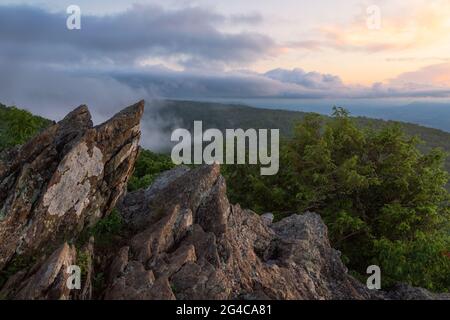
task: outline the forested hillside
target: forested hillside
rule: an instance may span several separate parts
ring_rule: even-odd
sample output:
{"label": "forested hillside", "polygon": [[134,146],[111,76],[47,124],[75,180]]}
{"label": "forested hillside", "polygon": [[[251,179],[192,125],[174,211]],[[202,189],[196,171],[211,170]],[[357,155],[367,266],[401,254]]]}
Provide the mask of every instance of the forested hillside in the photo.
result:
{"label": "forested hillside", "polygon": [[[174,123],[185,128],[192,129],[194,120],[202,120],[205,128],[217,128],[223,130],[229,128],[241,128],[245,129],[250,128],[279,128],[282,136],[291,137],[296,123],[304,118],[309,113],[283,110],[262,109],[241,105],[229,105],[217,103],[186,101],[164,100],[147,103],[147,110],[143,121],[149,121],[154,114],[151,109],[155,109],[159,118],[163,119],[167,123]],[[446,152],[450,152],[450,133],[435,129],[409,123],[371,119],[363,117],[355,117],[356,121],[359,127],[364,128],[370,127],[376,129],[381,129],[394,124],[400,125],[408,136],[417,136],[425,143],[418,147],[423,151],[427,152],[434,148],[440,148]],[[447,159],[445,164],[447,171],[450,171],[450,158]],[[170,136],[170,132],[173,128],[167,126],[167,135]],[[330,114],[331,116],[333,106],[330,106]]]}
{"label": "forested hillside", "polygon": [[0,151],[5,148],[24,143],[30,138],[38,132],[52,123],[50,120],[31,114],[30,112],[13,107],[7,107],[0,103]]}

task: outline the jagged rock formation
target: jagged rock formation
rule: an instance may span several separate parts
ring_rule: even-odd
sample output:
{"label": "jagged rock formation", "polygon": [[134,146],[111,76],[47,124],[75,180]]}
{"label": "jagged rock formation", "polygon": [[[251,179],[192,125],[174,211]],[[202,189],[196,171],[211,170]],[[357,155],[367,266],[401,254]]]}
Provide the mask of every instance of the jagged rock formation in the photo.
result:
{"label": "jagged rock formation", "polygon": [[[450,298],[449,296],[431,294],[425,290],[402,285],[392,292],[371,291],[349,275],[340,258],[339,252],[331,248],[327,235],[327,228],[317,214],[311,213],[291,216],[273,224],[270,213],[262,217],[237,205],[230,204],[226,195],[226,184],[218,165],[202,166],[192,169],[180,167],[165,173],[149,188],[128,194],[116,204],[126,224],[124,235],[109,248],[97,251],[93,237],[80,249],[65,241],[76,239],[82,229],[107,215],[115,205],[124,190],[136,159],[139,136],[139,121],[144,107],[142,102],[126,109],[104,124],[93,128],[87,109],[81,107],[22,147],[3,155],[0,164],[0,206],[2,210],[0,221],[0,271],[7,268],[17,258],[33,255],[38,258],[33,264],[11,275],[0,291],[0,297],[15,299],[325,299],[427,299]],[[80,290],[68,290],[67,283],[69,266],[83,264],[83,280]],[[95,274],[105,275],[101,289],[93,293],[93,281]]]}
{"label": "jagged rock formation", "polygon": [[127,243],[119,250],[119,254],[112,258],[111,266],[108,270],[108,284],[103,297],[107,299],[449,299],[450,295],[434,295],[425,290],[402,285],[392,292],[382,292],[370,290],[348,274],[346,268],[340,260],[340,253],[331,247],[328,239],[326,226],[317,214],[309,213],[291,216],[273,224],[268,215],[261,217],[251,211],[230,204],[226,195],[226,185],[218,164],[191,169],[180,167],[165,173],[148,189],[128,194],[119,207],[131,230]]}
{"label": "jagged rock formation", "polygon": [[325,226],[317,214],[294,215],[270,226],[255,213],[230,204],[226,196],[225,180],[220,174],[219,165],[212,165],[187,171],[182,168],[164,175],[159,182],[148,190],[129,194],[124,200],[120,208],[134,230],[133,235],[111,264],[109,284],[105,294],[106,299],[164,299],[168,298],[187,299],[361,299],[372,297],[370,293],[359,283],[347,275],[345,267],[339,259],[339,253],[330,247]]}
{"label": "jagged rock formation", "polygon": [[24,145],[1,155],[0,159],[0,271],[14,259],[23,256],[38,256],[60,246],[64,240],[73,239],[86,225],[91,225],[108,214],[115,206],[117,200],[122,193],[132,172],[137,155],[140,132],[140,122],[144,105],[143,101],[121,111],[110,120],[94,128],[87,106],[81,106]]}
{"label": "jagged rock formation", "polygon": [[[93,239],[82,250],[77,251],[74,245],[70,245],[65,243],[56,250],[46,259],[35,265],[29,270],[21,270],[7,281],[0,292],[1,297],[18,299],[23,300],[46,299],[58,300],[65,299],[70,299],[87,300],[92,298],[92,279],[94,252]],[[85,264],[85,274],[79,290],[73,290],[66,284],[71,283],[69,277],[71,273],[70,267],[79,265],[82,259]]]}

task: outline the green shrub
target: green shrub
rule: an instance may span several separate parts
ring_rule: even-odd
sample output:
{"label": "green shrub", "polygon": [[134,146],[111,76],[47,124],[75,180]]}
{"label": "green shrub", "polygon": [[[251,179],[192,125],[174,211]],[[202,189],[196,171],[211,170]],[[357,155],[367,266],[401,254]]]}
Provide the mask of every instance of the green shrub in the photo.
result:
{"label": "green shrub", "polygon": [[28,111],[19,109],[15,107],[6,107],[0,104],[0,151],[13,146],[22,144],[26,142],[37,133],[50,125],[52,122],[41,117],[35,116]]}
{"label": "green shrub", "polygon": [[86,243],[92,235],[94,237],[96,245],[102,247],[111,245],[115,237],[120,234],[124,227],[124,223],[123,219],[121,215],[117,209],[113,209],[111,213],[106,217],[98,221],[95,225],[84,230],[78,238],[77,243],[78,247],[80,247]]}
{"label": "green shrub", "polygon": [[408,241],[395,240],[394,241],[384,238],[374,241],[376,256],[374,263],[383,267],[384,274],[387,275],[383,279],[385,287],[393,284],[395,280],[400,279],[404,282],[417,286],[440,292],[449,291],[450,287],[450,250],[450,237],[446,236],[442,233],[436,233],[426,234],[422,232],[417,232],[415,239]]}
{"label": "green shrub", "polygon": [[80,267],[81,271],[81,275],[83,279],[86,279],[87,273],[89,268],[92,263],[91,255],[87,252],[82,250],[77,250],[77,265]]}
{"label": "green shrub", "polygon": [[441,253],[450,250],[449,215],[449,195],[445,187],[449,175],[443,168],[445,154],[438,149],[423,155],[418,149],[419,139],[407,137],[399,126],[392,126],[377,130],[359,128],[343,109],[335,108],[333,117],[330,121],[319,115],[310,115],[297,125],[292,139],[283,143],[280,152],[280,170],[276,176],[261,176],[257,166],[225,166],[224,173],[227,178],[228,192],[232,202],[237,202],[260,213],[273,212],[278,217],[310,210],[320,214],[328,227],[330,239],[334,247],[342,251],[350,270],[363,274],[369,264],[378,263],[387,282],[403,281],[435,290],[450,290],[450,283],[443,278],[449,275],[450,259]]}
{"label": "green shrub", "polygon": [[152,184],[161,172],[172,169],[175,166],[171,160],[170,156],[162,154],[157,154],[147,150],[141,148],[141,151],[136,162],[134,172],[128,183],[128,191],[134,191],[140,189],[145,188]]}

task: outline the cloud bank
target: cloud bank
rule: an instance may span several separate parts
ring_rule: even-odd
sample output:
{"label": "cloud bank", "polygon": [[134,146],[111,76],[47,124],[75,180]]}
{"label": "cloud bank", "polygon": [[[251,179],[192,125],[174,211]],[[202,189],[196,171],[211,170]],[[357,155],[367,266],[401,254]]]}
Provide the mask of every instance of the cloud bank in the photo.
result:
{"label": "cloud bank", "polygon": [[67,30],[66,21],[68,16],[65,12],[51,13],[39,8],[26,6],[0,6],[0,38],[2,42],[0,53],[3,57],[16,61],[33,63],[38,62],[52,64],[114,65],[121,64],[125,65],[137,63],[148,58],[162,57],[166,59],[172,59],[180,65],[186,66],[206,64],[241,65],[271,54],[275,46],[273,40],[264,35],[249,32],[227,33],[220,30],[221,25],[228,22],[237,23],[258,23],[260,17],[252,15],[246,16],[226,16],[197,7],[169,10],[154,5],[135,5],[120,14],[102,16],[82,15],[81,30]]}
{"label": "cloud bank", "polygon": [[63,12],[50,12],[31,6],[0,6],[0,101],[29,108],[34,112],[55,119],[60,118],[72,108],[83,103],[88,104],[94,111],[95,121],[102,121],[123,106],[141,99],[168,98],[306,98],[310,99],[333,98],[445,97],[450,97],[449,64],[443,63],[402,75],[384,83],[377,83],[371,86],[347,85],[337,75],[327,74],[297,68],[290,70],[280,68],[262,73],[247,71],[252,63],[278,54],[280,46],[267,35],[250,32],[231,32],[226,26],[239,24],[252,25],[260,23],[264,18],[256,14],[227,16],[210,10],[197,7],[190,7],[169,10],[155,5],[135,5],[125,11],[112,15],[96,16],[92,15],[82,16],[82,30],[69,31],[66,27],[67,14]]}

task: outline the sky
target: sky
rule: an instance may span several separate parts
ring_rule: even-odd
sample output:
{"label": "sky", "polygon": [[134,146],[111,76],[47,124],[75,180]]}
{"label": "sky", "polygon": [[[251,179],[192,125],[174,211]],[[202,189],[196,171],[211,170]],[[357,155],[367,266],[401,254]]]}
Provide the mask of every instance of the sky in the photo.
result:
{"label": "sky", "polygon": [[[100,118],[125,104],[139,100],[165,97],[180,98],[278,98],[323,99],[450,98],[450,1],[446,0],[264,0],[153,0],[115,1],[93,0],[13,0],[0,0],[0,102],[26,107],[45,116],[59,118],[71,108],[83,102],[94,107]],[[81,30],[68,30],[66,25],[68,5],[77,5],[81,10]]]}

